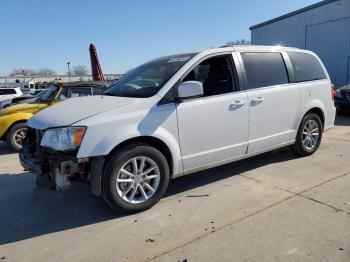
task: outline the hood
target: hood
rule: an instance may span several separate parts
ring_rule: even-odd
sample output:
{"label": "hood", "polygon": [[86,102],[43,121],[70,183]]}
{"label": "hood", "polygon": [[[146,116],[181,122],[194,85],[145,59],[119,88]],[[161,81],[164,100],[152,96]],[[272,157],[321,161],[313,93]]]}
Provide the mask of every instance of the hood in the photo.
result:
{"label": "hood", "polygon": [[345,91],[350,91],[350,85],[347,85],[345,86],[342,87],[338,89],[340,90]]}
{"label": "hood", "polygon": [[8,115],[11,114],[19,112],[32,113],[38,110],[39,106],[38,104],[30,104],[24,103],[26,104],[13,105],[1,110],[0,111],[0,116]]}
{"label": "hood", "polygon": [[39,112],[33,117],[29,120],[28,125],[33,128],[40,129],[45,129],[53,127],[68,126],[83,119],[114,109],[124,107],[135,103],[140,99],[136,98],[117,97],[109,96],[87,96],[89,97],[71,98],[66,100]]}

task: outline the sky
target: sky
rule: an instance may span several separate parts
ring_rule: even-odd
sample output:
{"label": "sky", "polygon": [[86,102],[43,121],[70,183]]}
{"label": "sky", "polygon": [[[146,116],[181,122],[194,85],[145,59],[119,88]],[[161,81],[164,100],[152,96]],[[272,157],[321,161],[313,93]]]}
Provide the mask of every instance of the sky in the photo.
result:
{"label": "sky", "polygon": [[121,1],[117,0],[0,0],[1,21],[0,26],[0,76],[7,75],[13,68],[21,68],[37,70],[41,68],[50,68],[61,74],[65,74],[67,70],[67,60],[73,65],[85,65],[90,71],[90,61],[88,49],[90,42],[95,43],[102,68],[104,73],[121,73],[153,58],[180,52],[191,51],[220,46],[232,41],[244,38],[250,41],[250,34],[249,27],[256,24],[273,18],[317,2],[313,0],[289,0],[285,1],[267,0],[248,0],[244,1],[232,0],[128,0]]}

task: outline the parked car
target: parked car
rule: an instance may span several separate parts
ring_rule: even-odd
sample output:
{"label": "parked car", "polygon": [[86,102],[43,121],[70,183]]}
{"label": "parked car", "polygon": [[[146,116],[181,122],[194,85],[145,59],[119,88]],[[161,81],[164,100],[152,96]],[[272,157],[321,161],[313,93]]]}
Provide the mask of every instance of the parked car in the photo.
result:
{"label": "parked car", "polygon": [[22,142],[27,130],[27,120],[35,114],[45,108],[72,97],[99,95],[108,85],[106,82],[84,81],[80,82],[59,84],[53,84],[39,96],[25,100],[17,102],[18,104],[0,110],[0,139],[8,142],[15,150],[20,150]]}
{"label": "parked car", "polygon": [[164,195],[170,179],[252,156],[289,145],[297,155],[306,156],[313,154],[319,147],[323,131],[333,127],[335,116],[332,85],[327,72],[320,59],[312,52],[293,48],[252,46],[237,46],[211,49],[196,53],[189,53],[169,56],[153,60],[130,71],[100,96],[71,99],[40,112],[30,119],[28,133],[19,155],[22,166],[35,175],[40,183],[48,177],[52,187],[59,190],[68,187],[76,178],[90,180],[92,193],[103,198],[114,209],[120,212],[136,212],[150,208]]}
{"label": "parked car", "polygon": [[22,95],[23,94],[20,88],[0,88],[0,102],[3,101],[14,98],[14,97],[18,97]]}
{"label": "parked car", "polygon": [[0,88],[0,109],[4,108],[5,107],[10,104],[11,104],[12,100],[13,99],[19,97],[23,95],[22,90],[21,92],[20,88]]}
{"label": "parked car", "polygon": [[343,114],[350,114],[350,85],[347,85],[336,90],[335,93],[335,106],[338,114],[342,115]]}
{"label": "parked car", "polygon": [[41,95],[43,95],[44,89],[38,89],[22,95],[18,97],[16,97],[0,102],[0,109],[2,109],[10,106],[13,105],[21,103],[30,103],[34,101]]}

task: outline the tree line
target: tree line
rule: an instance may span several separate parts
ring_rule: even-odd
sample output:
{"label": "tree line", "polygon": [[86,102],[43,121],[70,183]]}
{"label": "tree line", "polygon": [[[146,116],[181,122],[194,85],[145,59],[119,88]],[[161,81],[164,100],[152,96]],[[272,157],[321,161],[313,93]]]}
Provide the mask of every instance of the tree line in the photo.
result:
{"label": "tree line", "polygon": [[[57,75],[56,71],[53,70],[48,68],[42,68],[38,70],[27,69],[19,68],[15,68],[10,72],[9,76],[31,76],[46,77],[50,77],[55,76]],[[81,76],[88,75],[89,71],[86,66],[80,65],[76,65],[71,68],[70,73],[71,76]],[[250,45],[251,43],[250,41],[243,38],[238,40],[230,41],[227,42],[226,45]],[[69,75],[69,72],[66,72],[66,75]]]}
{"label": "tree line", "polygon": [[[49,77],[56,76],[57,72],[49,68],[42,68],[38,70],[27,69],[23,68],[14,68],[9,74],[9,76],[30,76],[45,77]],[[81,76],[88,75],[89,71],[86,66],[78,65],[77,66],[73,66],[70,70],[70,74],[72,76]],[[68,75],[69,73],[67,70],[66,75]]]}

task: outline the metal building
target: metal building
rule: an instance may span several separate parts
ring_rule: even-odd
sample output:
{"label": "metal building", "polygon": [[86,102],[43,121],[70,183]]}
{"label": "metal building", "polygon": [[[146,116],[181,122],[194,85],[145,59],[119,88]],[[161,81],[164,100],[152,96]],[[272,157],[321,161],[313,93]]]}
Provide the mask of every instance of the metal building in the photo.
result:
{"label": "metal building", "polygon": [[313,51],[318,54],[323,61],[328,71],[333,82],[337,88],[350,83],[350,0],[326,0],[273,19],[250,27],[252,44],[261,45],[281,45],[306,49]]}

